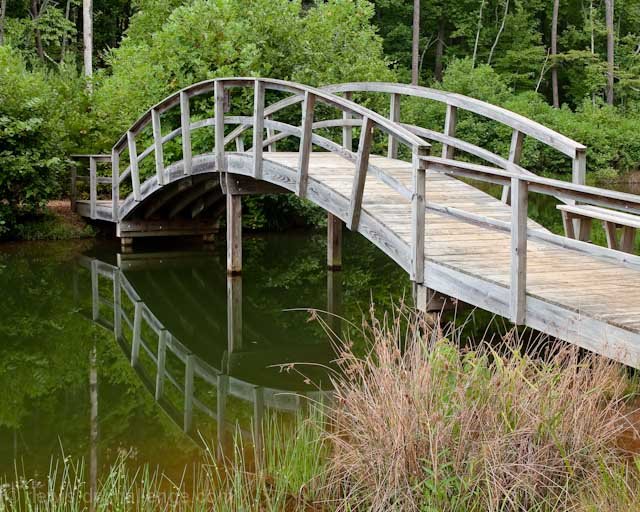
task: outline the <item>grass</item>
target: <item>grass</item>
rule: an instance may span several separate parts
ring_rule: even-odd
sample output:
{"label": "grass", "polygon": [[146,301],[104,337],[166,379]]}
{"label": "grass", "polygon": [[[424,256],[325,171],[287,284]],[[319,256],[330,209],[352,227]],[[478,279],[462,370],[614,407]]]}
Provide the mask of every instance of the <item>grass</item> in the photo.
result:
{"label": "grass", "polygon": [[[216,458],[214,448],[206,448],[207,462],[194,468],[192,477],[173,483],[158,470],[130,468],[122,459],[98,482],[93,510],[170,510],[263,511],[388,510],[429,512],[488,511],[627,511],[640,509],[640,460],[627,450],[640,448],[633,422],[638,413],[634,407],[637,382],[629,370],[607,360],[563,345],[550,346],[540,338],[524,348],[511,336],[500,349],[480,343],[464,348],[459,339],[460,329],[432,326],[410,311],[402,309],[379,319],[372,313],[357,338],[339,344],[339,373],[334,373],[335,395],[329,406],[310,408],[310,414],[290,423],[273,416],[266,418],[259,450],[246,446],[237,434],[234,452],[224,459]],[[65,459],[52,466],[46,482],[33,482],[17,476],[0,487],[0,511],[63,511],[90,510],[85,465]],[[367,347],[356,352],[352,347]]]}

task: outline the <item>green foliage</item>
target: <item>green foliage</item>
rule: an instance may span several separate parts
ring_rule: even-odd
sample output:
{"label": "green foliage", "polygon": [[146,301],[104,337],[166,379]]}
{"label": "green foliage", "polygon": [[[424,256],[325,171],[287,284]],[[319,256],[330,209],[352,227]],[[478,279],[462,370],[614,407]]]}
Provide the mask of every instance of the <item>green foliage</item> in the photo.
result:
{"label": "green foliage", "polygon": [[42,212],[48,200],[58,195],[61,190],[61,180],[66,170],[66,164],[61,150],[66,134],[58,105],[60,98],[45,73],[37,70],[29,71],[19,54],[7,46],[1,46],[0,52],[0,237],[10,235],[25,218]]}

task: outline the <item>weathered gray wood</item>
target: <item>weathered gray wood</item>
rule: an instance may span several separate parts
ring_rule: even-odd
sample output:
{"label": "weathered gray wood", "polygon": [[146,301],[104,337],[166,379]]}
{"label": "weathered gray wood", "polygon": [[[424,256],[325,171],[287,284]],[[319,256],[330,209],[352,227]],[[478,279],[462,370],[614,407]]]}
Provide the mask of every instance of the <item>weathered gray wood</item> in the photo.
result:
{"label": "weathered gray wood", "polygon": [[227,213],[227,272],[231,275],[239,274],[242,270],[242,200],[241,196],[227,193],[226,197]]}
{"label": "weathered gray wood", "polygon": [[573,216],[569,212],[561,211],[562,217],[565,234],[568,237],[572,239],[576,239],[575,231],[573,221]]}
{"label": "weathered gray wood", "polygon": [[96,161],[93,157],[89,157],[90,179],[90,199],[91,219],[95,219],[96,217],[97,188],[97,170]]}
{"label": "weathered gray wood", "polygon": [[576,154],[573,160],[572,165],[572,182],[576,184],[583,185],[586,183],[586,149],[581,148],[576,150]]}
{"label": "weathered gray wood", "polygon": [[620,243],[620,248],[623,252],[632,253],[634,252],[635,244],[636,229],[632,227],[628,226],[623,226],[621,238]]}
{"label": "weathered gray wood", "polygon": [[[508,162],[517,166],[519,166],[523,145],[524,134],[517,130],[513,130],[509,153]],[[502,193],[502,201],[507,204],[510,204],[511,195],[509,186],[504,186]],[[507,168],[509,170],[513,170],[509,164]]]}
{"label": "weathered gray wood", "polygon": [[184,174],[187,175],[191,174],[192,162],[191,131],[190,127],[191,123],[190,112],[190,106],[189,97],[186,91],[180,91],[180,109],[181,129],[183,164]]}
{"label": "weathered gray wood", "polygon": [[[618,250],[618,242],[616,224],[612,222],[605,221],[603,224],[605,231],[607,242],[609,248],[614,250]],[[563,219],[567,215],[566,212],[563,212]]]}
{"label": "weathered gray wood", "polygon": [[[447,103],[446,110],[444,131],[444,135],[450,137],[454,137],[456,129],[457,121],[457,107]],[[453,159],[455,154],[455,147],[443,144],[442,149],[442,158]]]}
{"label": "weathered gray wood", "polygon": [[343,223],[340,218],[339,218],[328,212],[327,217],[327,266],[329,270],[340,270],[342,267],[342,230]]}
{"label": "weathered gray wood", "polygon": [[453,93],[422,87],[395,83],[373,82],[360,82],[358,83],[348,83],[326,86],[321,89],[329,93],[362,92],[382,92],[390,94],[394,93],[437,101],[475,113],[506,125],[538,140],[573,158],[577,151],[584,149],[583,145],[572,140],[567,137],[521,115],[515,113],[503,108],[476,99]]}
{"label": "weathered gray wood", "polygon": [[[401,96],[398,94],[390,94],[390,120],[393,122],[400,123],[400,100]],[[398,143],[391,133],[388,137],[388,158],[397,158],[398,152]]]}
{"label": "weathered gray wood", "polygon": [[411,204],[412,211],[411,220],[412,267],[411,278],[414,283],[420,284],[425,281],[424,265],[426,226],[425,196],[426,192],[426,175],[425,171],[426,167],[425,161],[419,158],[424,155],[416,152],[413,156],[412,170],[413,178],[413,194]]}
{"label": "weathered gray wood", "polygon": [[510,316],[512,321],[517,325],[525,324],[527,307],[526,303],[527,269],[527,235],[528,195],[527,182],[516,177],[512,178],[511,191],[512,198],[511,203],[512,212],[511,229],[511,257]]}
{"label": "weathered gray wood", "polygon": [[[273,152],[277,151],[277,149],[276,142],[273,142],[267,145],[267,149],[269,152]],[[271,128],[266,128],[267,139],[271,139],[275,135],[275,131]],[[265,116],[266,121],[267,120],[271,120],[273,116]]]}
{"label": "weathered gray wood", "polygon": [[[342,131],[342,143],[343,147],[349,151],[352,151],[353,141],[353,128],[349,125],[344,124]],[[348,122],[352,117],[351,113],[347,110],[343,110],[342,118],[344,122]],[[352,99],[352,93],[348,92],[344,94],[344,98],[349,101],[353,100]]]}
{"label": "weathered gray wood", "polygon": [[262,179],[263,132],[264,128],[264,114],[265,92],[264,85],[261,80],[256,80],[254,87],[254,105],[253,138],[253,175],[255,179]]}
{"label": "weathered gray wood", "polygon": [[151,111],[152,119],[152,124],[154,143],[156,174],[159,185],[164,185],[164,159],[162,135],[160,113],[154,109]]}
{"label": "weathered gray wood", "polygon": [[127,135],[130,163],[130,172],[134,201],[141,201],[140,186],[140,180],[138,166],[138,157],[137,153],[135,135],[131,131],[127,131]]}
{"label": "weathered gray wood", "polygon": [[112,218],[115,223],[119,220],[119,178],[120,154],[113,148],[111,157],[112,165]]}
{"label": "weathered gray wood", "polygon": [[220,81],[215,81],[215,88],[214,110],[215,120],[215,161],[217,172],[226,172],[225,159],[224,115],[224,84]]}
{"label": "weathered gray wood", "polygon": [[305,94],[305,99],[302,108],[302,118],[301,127],[302,131],[299,148],[298,172],[297,193],[298,197],[305,197],[307,188],[308,180],[309,161],[312,145],[312,131],[314,112],[314,107],[316,98],[315,95],[307,91]]}
{"label": "weathered gray wood", "polygon": [[354,178],[351,194],[351,196],[348,225],[349,229],[353,231],[358,229],[361,213],[364,190],[365,186],[373,135],[373,123],[371,119],[364,117],[358,148]]}
{"label": "weathered gray wood", "polygon": [[236,147],[236,151],[239,152],[243,152],[245,151],[244,140],[242,136],[240,136],[235,138]]}

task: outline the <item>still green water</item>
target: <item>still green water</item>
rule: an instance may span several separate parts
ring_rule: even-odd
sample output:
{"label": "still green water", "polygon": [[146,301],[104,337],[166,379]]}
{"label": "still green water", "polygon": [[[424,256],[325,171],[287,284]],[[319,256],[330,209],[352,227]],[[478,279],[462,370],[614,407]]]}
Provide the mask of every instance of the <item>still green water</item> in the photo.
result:
{"label": "still green water", "polygon": [[[243,249],[244,269],[242,278],[226,278],[224,240],[207,249],[181,241],[165,241],[139,248],[132,254],[119,254],[118,244],[97,241],[4,245],[0,250],[0,479],[13,480],[15,473],[36,477],[48,474],[51,461],[64,455],[97,462],[98,474],[124,453],[134,466],[148,463],[179,479],[187,465],[202,458],[202,442],[228,444],[230,432],[237,428],[251,436],[252,418],[269,410],[288,415],[304,405],[301,394],[317,400],[329,386],[327,369],[334,355],[327,329],[348,329],[350,321],[358,326],[373,302],[380,312],[411,293],[408,276],[385,255],[357,234],[345,232],[343,272],[328,273],[325,267],[325,235],[315,231],[245,237]],[[563,232],[555,198],[531,194],[529,216],[555,232]],[[465,325],[466,336],[486,337],[493,316],[477,311]],[[330,310],[346,319],[340,324],[325,315],[313,320],[308,309]],[[604,245],[604,232],[596,222],[591,240]],[[503,332],[510,327],[506,321],[497,318],[493,330]],[[492,186],[486,190],[498,197],[500,190]]]}
{"label": "still green water", "polygon": [[[253,416],[271,410],[289,413],[304,405],[299,393],[318,400],[329,384],[326,369],[335,355],[321,320],[310,319],[309,308],[329,309],[359,324],[371,301],[383,308],[410,292],[408,277],[388,258],[358,235],[345,234],[344,271],[329,273],[325,270],[325,234],[308,232],[251,236],[244,240],[244,272],[242,278],[226,279],[224,242],[210,248],[171,241],[130,254],[118,254],[119,245],[95,242],[20,244],[3,246],[0,255],[0,390],[0,478],[13,479],[16,463],[20,474],[37,477],[47,473],[52,459],[68,456],[95,460],[103,470],[123,452],[136,464],[149,463],[178,478],[187,464],[201,457],[200,437],[213,444],[237,427],[250,436]],[[339,328],[332,319],[322,316],[330,328]],[[315,363],[283,368],[277,365],[291,363]],[[91,406],[97,406],[97,416],[92,421]],[[98,384],[91,394],[92,377]],[[329,301],[327,284],[334,290]]]}

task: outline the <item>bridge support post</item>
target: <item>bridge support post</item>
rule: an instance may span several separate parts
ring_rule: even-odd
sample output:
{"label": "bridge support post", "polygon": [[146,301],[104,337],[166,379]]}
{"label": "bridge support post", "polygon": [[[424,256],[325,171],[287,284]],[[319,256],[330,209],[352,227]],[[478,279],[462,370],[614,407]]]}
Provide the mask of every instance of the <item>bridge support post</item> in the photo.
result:
{"label": "bridge support post", "polygon": [[131,250],[133,245],[133,237],[121,237],[120,239],[122,252],[127,252]]}
{"label": "bridge support post", "polygon": [[330,270],[341,270],[342,266],[342,239],[343,223],[340,219],[329,212],[327,219],[327,268]]}
{"label": "bridge support post", "polygon": [[242,207],[241,196],[233,194],[228,191],[226,198],[227,242],[227,273],[230,275],[237,275],[241,273],[242,269]]}

